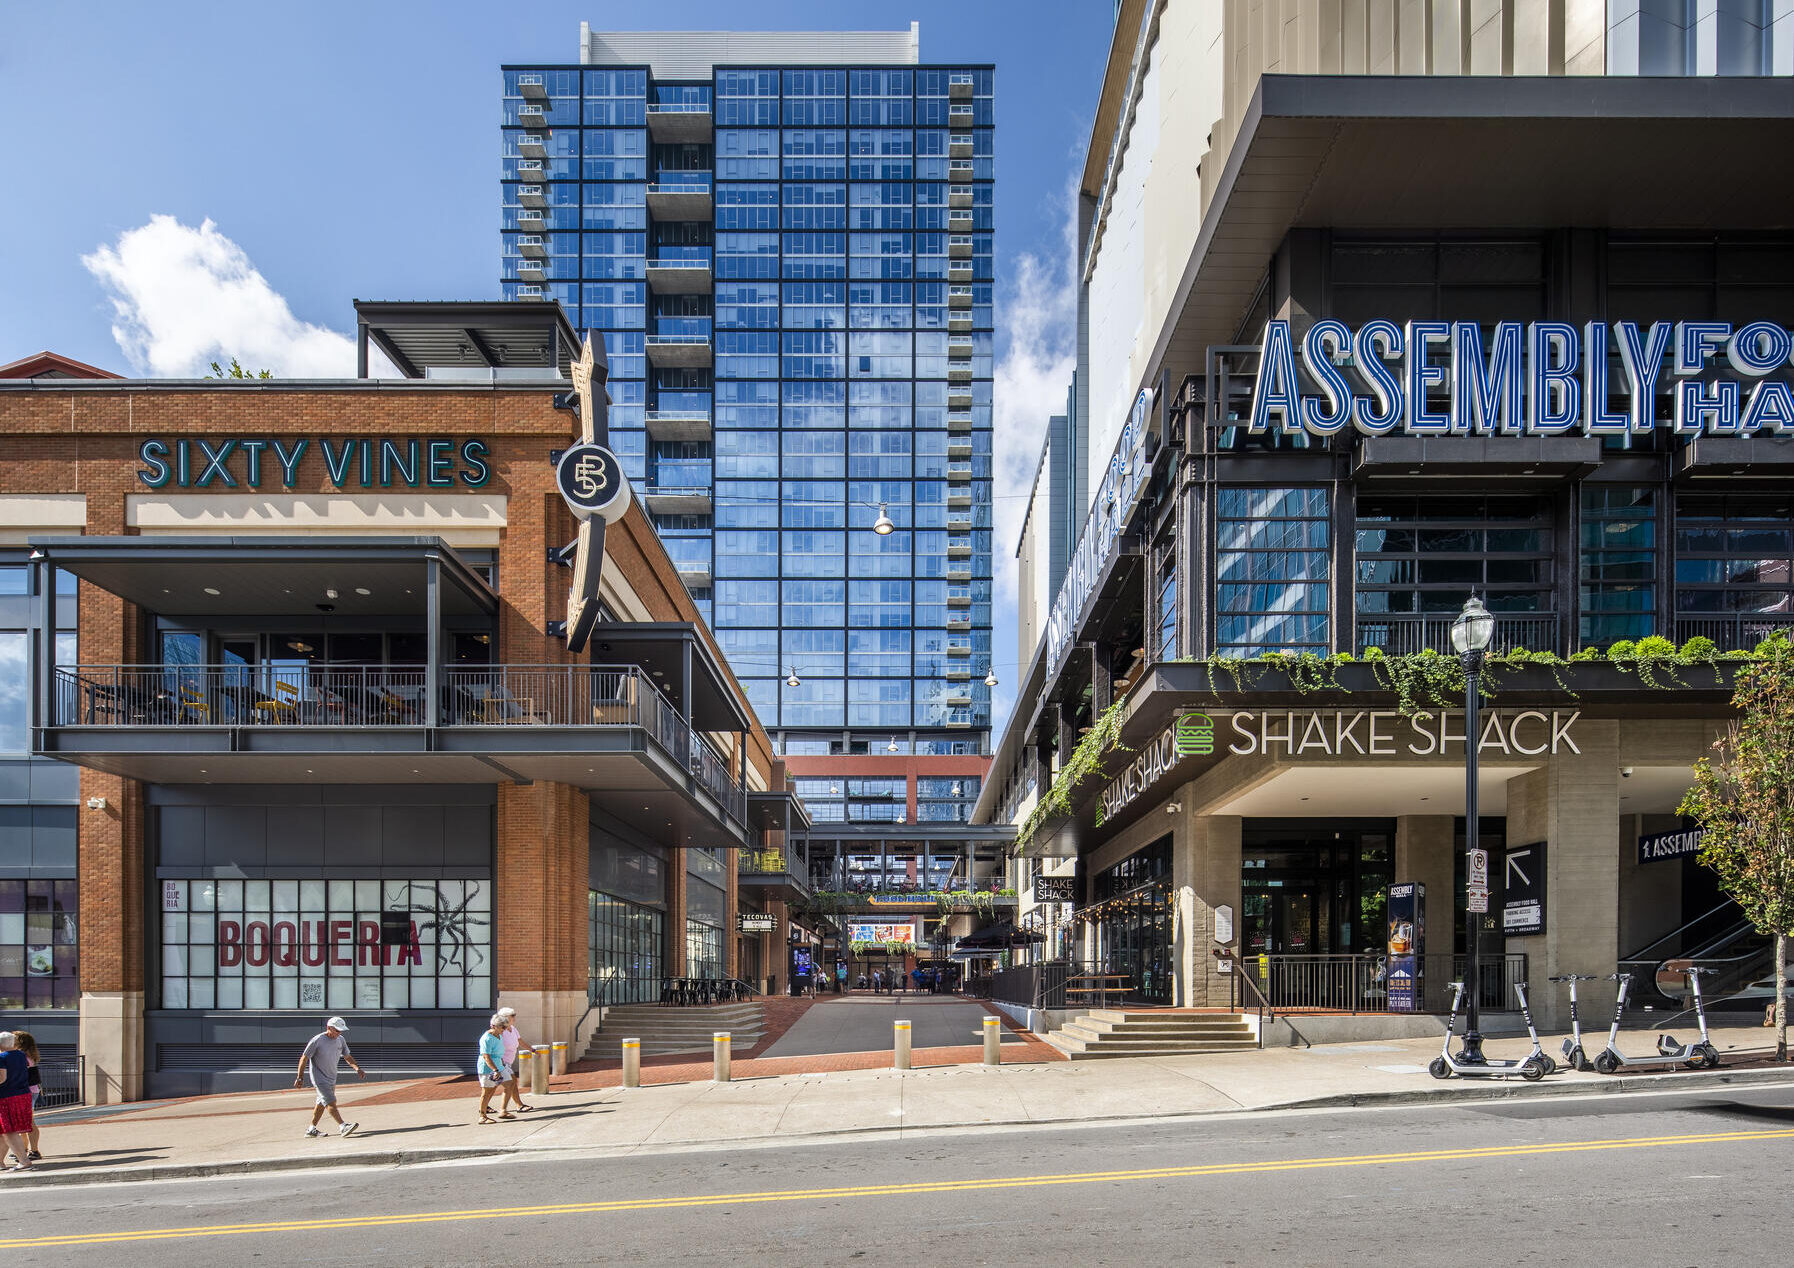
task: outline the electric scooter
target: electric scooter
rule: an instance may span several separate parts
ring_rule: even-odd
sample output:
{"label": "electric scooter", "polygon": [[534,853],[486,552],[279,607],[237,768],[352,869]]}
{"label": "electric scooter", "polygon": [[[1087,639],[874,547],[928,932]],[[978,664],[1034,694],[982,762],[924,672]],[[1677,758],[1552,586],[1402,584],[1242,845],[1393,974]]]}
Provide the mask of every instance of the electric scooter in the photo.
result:
{"label": "electric scooter", "polygon": [[1684,1064],[1690,1069],[1719,1067],[1719,1053],[1710,1040],[1700,984],[1701,976],[1715,972],[1712,968],[1689,967],[1681,970],[1691,983],[1701,1038],[1693,1044],[1683,1045],[1668,1034],[1659,1034],[1657,1055],[1628,1056],[1620,1052],[1617,1041],[1631,979],[1627,972],[1608,976],[1619,983],[1616,1010],[1606,1049],[1595,1057],[1595,1070],[1610,1075],[1623,1066],[1664,1066]]}
{"label": "electric scooter", "polygon": [[1567,1068],[1586,1072],[1594,1068],[1586,1054],[1577,1009],[1577,982],[1597,980],[1595,975],[1564,974],[1551,977],[1549,981],[1568,983],[1570,995],[1570,1017],[1572,1036],[1564,1040],[1562,1047]]}
{"label": "electric scooter", "polygon": [[1428,1071],[1435,1079],[1445,1079],[1454,1074],[1464,1077],[1495,1078],[1519,1077],[1529,1081],[1537,1081],[1556,1070],[1555,1062],[1543,1050],[1532,1020],[1523,984],[1515,983],[1515,989],[1532,1043],[1532,1051],[1517,1061],[1495,1060],[1486,1059],[1481,1062],[1466,1062],[1453,1055],[1451,1048],[1458,1013],[1465,996],[1465,985],[1461,980],[1453,983],[1454,996],[1442,1053],[1429,1064]]}

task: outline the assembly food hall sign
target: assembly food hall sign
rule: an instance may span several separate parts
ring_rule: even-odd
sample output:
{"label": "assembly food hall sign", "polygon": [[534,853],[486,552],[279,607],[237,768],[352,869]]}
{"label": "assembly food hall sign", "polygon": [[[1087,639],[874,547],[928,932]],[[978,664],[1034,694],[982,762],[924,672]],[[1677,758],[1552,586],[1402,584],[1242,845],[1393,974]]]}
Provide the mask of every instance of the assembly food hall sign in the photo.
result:
{"label": "assembly food hall sign", "polygon": [[[1794,353],[1794,335],[1777,322],[1591,322],[1581,327],[1561,322],[1469,322],[1373,320],[1354,329],[1335,319],[1323,319],[1297,338],[1286,320],[1269,320],[1263,332],[1249,431],[1283,430],[1329,435],[1350,429],[1368,435],[1612,435],[1646,432],[1665,424],[1686,435],[1794,434],[1794,391],[1785,374]],[[1659,392],[1671,395],[1668,418],[1660,417]]]}
{"label": "assembly food hall sign", "polygon": [[[1327,758],[1442,757],[1448,745],[1465,743],[1463,712],[1422,711],[1408,718],[1393,710],[1327,711],[1244,711],[1221,713],[1185,712],[1148,743],[1101,795],[1101,822],[1113,818],[1152,786],[1183,758],[1216,754]],[[1571,733],[1580,711],[1493,710],[1484,715],[1477,752],[1527,758],[1581,752]]]}

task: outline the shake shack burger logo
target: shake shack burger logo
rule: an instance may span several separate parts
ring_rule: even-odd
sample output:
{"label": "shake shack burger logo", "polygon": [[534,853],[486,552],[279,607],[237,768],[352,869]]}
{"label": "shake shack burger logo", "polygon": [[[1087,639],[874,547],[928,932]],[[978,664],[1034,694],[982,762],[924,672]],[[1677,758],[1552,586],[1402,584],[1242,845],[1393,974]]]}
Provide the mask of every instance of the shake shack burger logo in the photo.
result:
{"label": "shake shack burger logo", "polygon": [[1178,756],[1194,756],[1213,754],[1215,741],[1213,720],[1207,714],[1194,712],[1180,715],[1175,724],[1175,751]]}

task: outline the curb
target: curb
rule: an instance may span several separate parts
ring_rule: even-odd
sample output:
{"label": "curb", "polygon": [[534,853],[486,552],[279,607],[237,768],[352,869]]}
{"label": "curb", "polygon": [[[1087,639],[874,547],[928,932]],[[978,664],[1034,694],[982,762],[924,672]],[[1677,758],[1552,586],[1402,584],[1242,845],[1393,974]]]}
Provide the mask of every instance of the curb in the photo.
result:
{"label": "curb", "polygon": [[1473,1084],[1426,1091],[1351,1093],[1273,1103],[1254,1107],[1254,1111],[1398,1106],[1521,1099],[1545,1096],[1599,1095],[1626,1092],[1686,1089],[1693,1090],[1725,1086],[1794,1085],[1794,1065],[1784,1069],[1771,1069],[1623,1075],[1606,1077],[1602,1080],[1552,1083],[1549,1078],[1531,1083],[1518,1079],[1477,1081]]}
{"label": "curb", "polygon": [[393,1151],[327,1158],[304,1158],[296,1157],[250,1160],[232,1163],[177,1165],[126,1169],[111,1173],[93,1169],[54,1171],[9,1180],[8,1187],[27,1185],[34,1187],[164,1181],[170,1180],[363,1167],[398,1167],[448,1161],[500,1157],[517,1151],[509,1147],[491,1148],[452,1148]]}

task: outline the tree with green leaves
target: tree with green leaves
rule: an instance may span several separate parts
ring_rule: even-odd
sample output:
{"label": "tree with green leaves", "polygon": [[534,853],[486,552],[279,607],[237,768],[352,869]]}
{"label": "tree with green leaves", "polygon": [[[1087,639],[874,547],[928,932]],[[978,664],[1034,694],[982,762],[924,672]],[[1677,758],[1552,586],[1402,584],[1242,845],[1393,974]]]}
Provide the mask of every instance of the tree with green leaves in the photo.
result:
{"label": "tree with green leaves", "polygon": [[1787,1060],[1787,937],[1794,933],[1794,645],[1781,638],[1758,646],[1756,659],[1742,670],[1735,681],[1733,703],[1741,715],[1714,744],[1714,757],[1701,759],[1694,768],[1695,783],[1681,802],[1680,813],[1694,819],[1704,831],[1698,860],[1716,872],[1722,885],[1758,931],[1775,938],[1777,1060]]}
{"label": "tree with green leaves", "polygon": [[203,377],[210,379],[234,379],[238,380],[255,379],[270,379],[274,377],[267,368],[252,372],[243,367],[234,356],[227,368],[223,368],[216,360],[210,363],[212,373]]}

